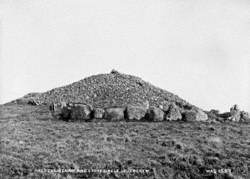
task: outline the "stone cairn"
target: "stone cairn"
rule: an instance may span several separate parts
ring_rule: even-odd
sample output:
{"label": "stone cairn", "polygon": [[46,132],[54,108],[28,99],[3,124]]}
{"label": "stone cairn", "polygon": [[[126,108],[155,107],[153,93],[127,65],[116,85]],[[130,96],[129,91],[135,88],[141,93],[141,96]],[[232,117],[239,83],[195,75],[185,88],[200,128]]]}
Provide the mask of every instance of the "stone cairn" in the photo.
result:
{"label": "stone cairn", "polygon": [[194,108],[184,111],[179,108],[175,103],[171,103],[167,106],[161,106],[157,107],[153,106],[149,106],[148,101],[143,104],[135,105],[129,105],[125,107],[119,107],[99,108],[95,108],[88,104],[76,103],[68,103],[62,102],[56,104],[54,103],[50,105],[50,109],[51,113],[54,118],[66,121],[96,121],[102,120],[115,122],[116,121],[149,121],[153,122],[170,121],[207,121],[208,117],[206,113],[200,109]]}

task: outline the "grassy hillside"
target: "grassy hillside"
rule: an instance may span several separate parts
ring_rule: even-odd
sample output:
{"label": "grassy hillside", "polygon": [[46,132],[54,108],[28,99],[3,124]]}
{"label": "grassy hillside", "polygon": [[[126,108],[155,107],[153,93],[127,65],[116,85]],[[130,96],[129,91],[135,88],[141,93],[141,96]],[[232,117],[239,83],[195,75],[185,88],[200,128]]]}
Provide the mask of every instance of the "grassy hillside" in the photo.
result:
{"label": "grassy hillside", "polygon": [[[117,122],[113,123],[107,122],[91,122],[87,123],[81,122],[65,122],[52,119],[47,106],[15,105],[6,105],[0,107],[0,178],[103,178],[173,178],[177,179],[192,178],[250,178],[250,124],[236,123],[208,123],[195,122],[191,123],[171,122],[158,122],[153,123],[141,122]],[[39,169],[73,169],[78,169],[135,169],[146,169],[147,173],[112,173],[108,174],[98,173],[57,173],[39,172]],[[230,169],[233,174],[227,174]],[[217,171],[217,175],[212,173]]]}

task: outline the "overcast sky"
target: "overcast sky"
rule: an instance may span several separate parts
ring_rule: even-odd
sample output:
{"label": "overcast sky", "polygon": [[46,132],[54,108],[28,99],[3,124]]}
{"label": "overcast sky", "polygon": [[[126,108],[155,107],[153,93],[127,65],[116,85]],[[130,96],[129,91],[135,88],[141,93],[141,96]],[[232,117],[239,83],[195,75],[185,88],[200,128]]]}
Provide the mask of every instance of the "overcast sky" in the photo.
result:
{"label": "overcast sky", "polygon": [[121,72],[139,76],[145,80],[174,93],[194,104],[205,109],[215,108],[225,112],[231,106],[236,103],[244,110],[250,111],[250,1],[246,0],[118,0],[6,0],[0,0],[0,41],[1,59],[0,68],[0,103],[7,102],[31,92],[42,92],[60,86],[68,84],[94,74],[103,73],[108,73],[114,68]]}

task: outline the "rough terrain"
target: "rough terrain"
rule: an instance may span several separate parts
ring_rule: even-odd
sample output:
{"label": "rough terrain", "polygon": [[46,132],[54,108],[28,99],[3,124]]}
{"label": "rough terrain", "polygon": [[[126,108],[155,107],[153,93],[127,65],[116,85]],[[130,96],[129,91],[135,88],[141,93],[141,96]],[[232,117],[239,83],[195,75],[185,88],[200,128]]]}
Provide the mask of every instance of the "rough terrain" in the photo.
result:
{"label": "rough terrain", "polygon": [[[43,93],[31,93],[21,98],[0,106],[0,178],[99,178],[114,178],[197,179],[201,178],[214,179],[250,179],[250,114],[240,110],[238,106],[234,105],[229,112],[224,113],[214,110],[205,112],[176,95],[155,86],[137,77],[120,73],[114,70],[110,73],[91,76],[69,85],[53,89]],[[150,120],[142,120],[146,115]],[[57,107],[57,103],[62,105]]]}
{"label": "rough terrain", "polygon": [[32,100],[39,104],[43,104],[58,103],[62,101],[68,102],[83,103],[89,104],[95,107],[100,107],[102,108],[114,106],[125,106],[128,104],[134,105],[139,104],[143,104],[149,101],[149,105],[158,107],[160,105],[164,105],[164,103],[175,102],[180,108],[189,108],[193,106],[183,99],[172,93],[157,87],[145,81],[138,77],[118,72],[119,71],[112,70],[111,73],[94,75],[68,85],[50,90],[44,93],[32,93],[27,95],[20,99],[13,101],[18,103],[27,102],[28,100]]}
{"label": "rough terrain", "polygon": [[[43,106],[21,105],[12,104],[1,106],[0,110],[0,178],[44,178],[156,178],[174,178],[178,179],[191,178],[250,178],[249,172],[250,166],[250,124],[229,122],[219,123],[197,122],[157,122],[153,123],[145,122],[66,122],[53,119],[50,114],[48,106]],[[147,174],[135,173],[116,174],[98,173],[53,173],[39,172],[38,169],[71,169],[69,168],[86,169],[94,168],[109,169],[131,169],[142,168],[150,170]],[[232,175],[228,173],[231,169]]]}

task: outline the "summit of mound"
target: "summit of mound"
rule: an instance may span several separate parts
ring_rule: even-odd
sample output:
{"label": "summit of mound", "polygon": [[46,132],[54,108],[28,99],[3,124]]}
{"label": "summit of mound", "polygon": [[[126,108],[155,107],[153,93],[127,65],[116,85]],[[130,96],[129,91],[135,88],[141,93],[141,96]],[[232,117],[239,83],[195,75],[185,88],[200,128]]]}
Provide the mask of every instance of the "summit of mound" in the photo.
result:
{"label": "summit of mound", "polygon": [[174,103],[181,108],[190,108],[195,107],[181,98],[174,94],[165,90],[159,88],[145,81],[138,77],[118,72],[119,71],[112,70],[111,73],[94,75],[68,85],[50,90],[44,93],[40,93],[31,98],[43,104],[58,103],[62,101],[68,102],[79,103],[85,103],[93,105],[95,107],[99,107],[103,108],[113,106],[125,106],[129,104],[132,105],[149,103],[150,106],[158,106],[163,105],[163,107],[165,103]]}

